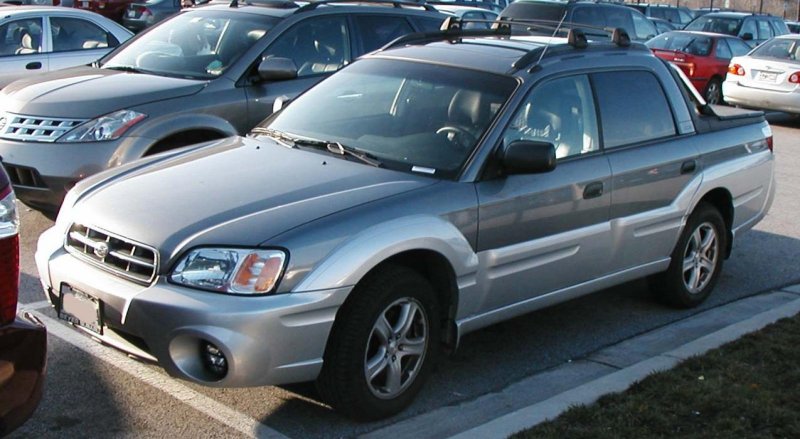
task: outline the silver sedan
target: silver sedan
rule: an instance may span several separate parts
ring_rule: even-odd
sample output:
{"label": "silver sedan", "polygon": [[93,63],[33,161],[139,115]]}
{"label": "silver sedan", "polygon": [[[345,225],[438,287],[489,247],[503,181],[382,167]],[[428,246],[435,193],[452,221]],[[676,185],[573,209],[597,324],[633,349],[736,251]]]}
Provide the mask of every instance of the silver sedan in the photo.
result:
{"label": "silver sedan", "polygon": [[726,101],[731,104],[740,106],[760,109],[781,111],[800,114],[800,35],[790,34],[773,38],[758,47],[745,56],[735,57],[730,61],[727,77],[723,85],[723,94]]}
{"label": "silver sedan", "polygon": [[100,15],[87,11],[69,8],[44,6],[7,6],[0,9],[0,88],[17,79],[35,74],[71,67],[88,64],[102,57],[112,49],[130,38],[133,34],[122,26]]}

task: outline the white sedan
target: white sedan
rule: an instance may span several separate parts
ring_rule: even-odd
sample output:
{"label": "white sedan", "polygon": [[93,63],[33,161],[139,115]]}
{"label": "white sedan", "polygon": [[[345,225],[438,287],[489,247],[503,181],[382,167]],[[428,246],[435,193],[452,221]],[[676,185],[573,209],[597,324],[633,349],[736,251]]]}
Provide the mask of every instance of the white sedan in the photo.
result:
{"label": "white sedan", "polygon": [[774,38],[762,44],[745,56],[735,57],[731,59],[723,89],[724,100],[730,104],[752,108],[781,111],[800,114],[800,34],[789,34]]}
{"label": "white sedan", "polygon": [[93,12],[70,8],[46,6],[5,6],[0,9],[0,88],[19,78],[64,68],[88,64],[98,59],[123,42],[129,39],[133,34],[122,26]]}

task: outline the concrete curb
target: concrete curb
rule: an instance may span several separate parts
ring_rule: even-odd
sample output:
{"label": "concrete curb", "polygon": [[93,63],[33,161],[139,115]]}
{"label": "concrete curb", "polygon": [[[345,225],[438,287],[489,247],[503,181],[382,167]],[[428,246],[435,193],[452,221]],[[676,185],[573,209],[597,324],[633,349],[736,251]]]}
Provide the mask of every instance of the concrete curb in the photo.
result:
{"label": "concrete curb", "polygon": [[[545,400],[512,412],[481,425],[452,436],[451,439],[477,439],[506,437],[521,430],[529,428],[556,417],[574,405],[589,405],[604,395],[623,391],[652,373],[670,369],[689,357],[699,355],[760,329],[783,318],[790,317],[800,313],[800,298],[741,321],[685,344],[675,349],[650,358],[559,394]],[[800,292],[800,284],[782,289],[796,294]]]}

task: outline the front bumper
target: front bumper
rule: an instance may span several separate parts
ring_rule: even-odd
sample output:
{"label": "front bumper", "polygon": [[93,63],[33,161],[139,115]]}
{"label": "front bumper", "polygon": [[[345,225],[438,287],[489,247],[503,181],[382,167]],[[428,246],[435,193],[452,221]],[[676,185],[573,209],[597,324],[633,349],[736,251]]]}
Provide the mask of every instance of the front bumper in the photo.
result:
{"label": "front bumper", "polygon": [[[107,344],[144,359],[155,361],[173,376],[209,386],[220,387],[246,387],[301,382],[315,379],[321,368],[323,354],[337,310],[349,293],[350,287],[326,290],[255,297],[235,296],[199,291],[168,283],[163,277],[158,277],[154,283],[146,286],[133,283],[81,261],[68,253],[62,248],[63,235],[54,228],[45,232],[40,238],[36,261],[49,300],[58,310],[60,299],[60,288],[64,283],[101,301],[103,335],[92,336]],[[209,372],[201,360],[200,351],[204,342],[212,343],[226,356],[228,373],[220,379]]]}
{"label": "front bumper", "polygon": [[13,323],[0,327],[0,437],[4,437],[23,423],[34,413],[41,399],[46,369],[47,335],[45,327],[35,316],[27,312],[19,314]]}
{"label": "front bumper", "polygon": [[81,179],[117,165],[119,151],[123,151],[152,141],[148,139],[133,137],[124,137],[114,141],[81,143],[63,143],[25,142],[0,139],[0,156],[10,176],[17,198],[30,206],[39,210],[57,212],[67,192]]}
{"label": "front bumper", "polygon": [[730,104],[745,107],[766,110],[782,111],[792,113],[800,113],[800,95],[797,91],[787,92],[775,91],[766,89],[749,87],[741,84],[737,81],[727,80],[723,84],[723,95],[726,102]]}

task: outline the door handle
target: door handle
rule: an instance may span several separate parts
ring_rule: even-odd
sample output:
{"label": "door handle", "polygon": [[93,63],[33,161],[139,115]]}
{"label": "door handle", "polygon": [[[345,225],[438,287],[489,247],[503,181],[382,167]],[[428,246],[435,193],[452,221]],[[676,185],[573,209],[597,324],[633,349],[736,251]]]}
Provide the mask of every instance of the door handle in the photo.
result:
{"label": "door handle", "polygon": [[696,161],[694,160],[690,160],[682,163],[681,168],[681,174],[686,174],[693,173],[696,169]]}
{"label": "door handle", "polygon": [[42,68],[42,63],[40,62],[30,62],[24,67],[28,70],[37,70]]}
{"label": "door handle", "polygon": [[587,185],[584,189],[583,194],[583,199],[589,199],[599,197],[603,194],[603,187],[604,187],[602,182],[592,182]]}

